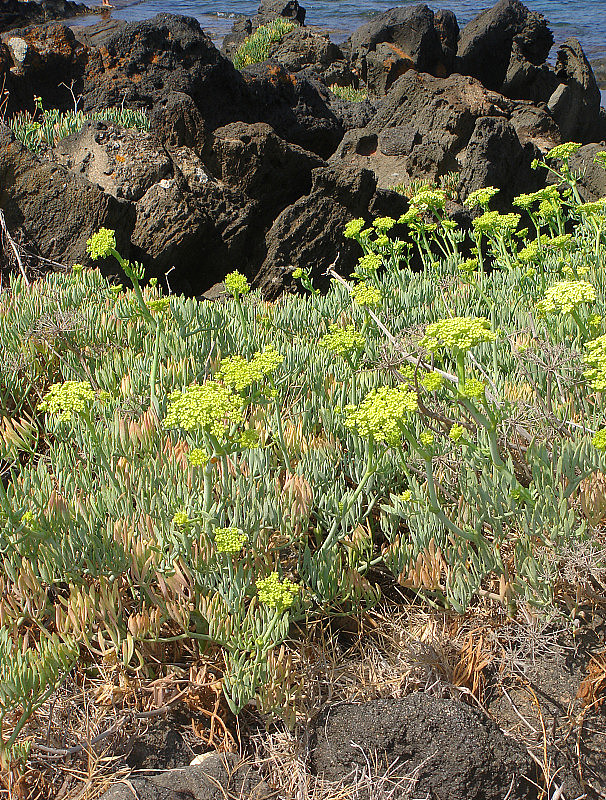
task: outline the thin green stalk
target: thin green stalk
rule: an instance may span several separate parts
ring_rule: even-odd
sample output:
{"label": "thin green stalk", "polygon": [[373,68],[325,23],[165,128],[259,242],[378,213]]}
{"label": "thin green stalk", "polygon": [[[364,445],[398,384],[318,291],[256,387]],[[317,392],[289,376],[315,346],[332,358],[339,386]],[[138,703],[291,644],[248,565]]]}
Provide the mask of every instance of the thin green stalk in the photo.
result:
{"label": "thin green stalk", "polygon": [[155,322],[156,326],[153,358],[150,376],[150,406],[154,408],[157,417],[159,415],[159,405],[156,393],[156,384],[159,361],[159,350],[161,330],[160,320],[158,318]]}
{"label": "thin green stalk", "polygon": [[469,541],[476,541],[476,537],[466,532],[454,523],[444,512],[438,498],[435,483],[431,458],[424,458],[427,480],[428,492],[431,505],[431,510],[447,529],[453,534]]}
{"label": "thin green stalk", "polygon": [[365,470],[356,489],[353,494],[348,504],[344,507],[342,512],[335,520],[325,540],[321,546],[319,552],[324,552],[336,542],[339,528],[343,520],[357,501],[370,477],[374,474],[375,469],[374,462],[374,440],[369,437],[368,442],[367,458]]}
{"label": "thin green stalk", "polygon": [[95,451],[98,456],[100,461],[116,489],[120,493],[122,493],[122,488],[119,483],[103,451],[92,420],[88,414],[85,414],[84,417],[87,428],[95,445]]}

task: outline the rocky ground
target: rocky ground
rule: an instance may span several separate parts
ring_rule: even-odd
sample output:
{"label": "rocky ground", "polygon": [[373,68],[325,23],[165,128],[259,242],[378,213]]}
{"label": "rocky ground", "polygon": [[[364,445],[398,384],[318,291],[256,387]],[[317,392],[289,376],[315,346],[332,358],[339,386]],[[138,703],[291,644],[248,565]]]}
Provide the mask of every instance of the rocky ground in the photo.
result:
{"label": "rocky ground", "polygon": [[[5,86],[4,118],[22,109],[34,110],[34,96],[41,97],[45,108],[71,109],[74,94],[85,112],[120,105],[146,110],[153,123],[148,134],[96,123],[69,137],[41,159],[25,151],[5,127],[0,131],[0,203],[10,229],[30,252],[67,265],[82,260],[85,240],[101,225],[116,229],[122,254],[142,260],[150,273],[161,277],[171,269],[170,287],[198,295],[216,284],[228,270],[240,269],[271,297],[291,287],[291,271],[302,265],[318,276],[340,253],[340,268],[345,272],[357,257],[340,236],[343,224],[353,216],[398,215],[406,209],[406,199],[390,188],[416,179],[437,180],[446,175],[457,184],[459,200],[484,184],[499,186],[504,207],[516,193],[536,189],[542,177],[529,167],[533,159],[561,141],[577,140],[589,147],[578,159],[588,167],[587,197],[604,194],[603,173],[592,165],[593,145],[606,137],[606,120],[596,79],[577,39],[567,39],[559,49],[554,67],[545,62],[554,38],[546,20],[515,0],[502,0],[460,31],[454,14],[420,5],[391,10],[359,28],[340,47],[304,25],[305,13],[296,0],[264,2],[254,20],[238,20],[219,51],[195,20],[166,14],[138,24],[113,21],[71,29],[56,22],[5,31],[0,44],[0,86]],[[237,71],[229,58],[249,32],[280,13],[297,24],[273,50],[269,61]],[[367,86],[368,99],[357,103],[338,98],[329,86]],[[463,207],[452,207],[456,219],[465,225]]]}

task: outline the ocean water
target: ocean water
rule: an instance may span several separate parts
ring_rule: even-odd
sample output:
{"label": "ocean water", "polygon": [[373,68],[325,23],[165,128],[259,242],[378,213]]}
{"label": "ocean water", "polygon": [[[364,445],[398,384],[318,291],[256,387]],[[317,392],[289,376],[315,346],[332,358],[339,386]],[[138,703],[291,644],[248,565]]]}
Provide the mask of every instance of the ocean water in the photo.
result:
{"label": "ocean water", "polygon": [[[224,35],[230,31],[234,17],[240,15],[253,16],[258,6],[257,0],[110,0],[116,6],[110,13],[116,18],[132,21],[140,21],[161,12],[177,13],[195,17],[216,42],[220,43]],[[553,59],[558,44],[568,37],[573,36],[579,39],[589,59],[595,61],[606,57],[606,0],[525,0],[525,4],[532,10],[542,13],[549,22],[557,44],[552,53]],[[370,0],[366,2],[351,0],[299,0],[307,10],[306,24],[327,30],[335,42],[343,41],[353,30],[376,14],[398,5],[408,5],[396,0]],[[492,4],[489,0],[424,0],[433,9],[448,8],[455,13],[461,27],[481,11]],[[96,18],[79,18],[76,24],[91,24]],[[98,5],[94,0],[88,0],[90,6]],[[413,5],[422,0],[412,0],[408,4]]]}

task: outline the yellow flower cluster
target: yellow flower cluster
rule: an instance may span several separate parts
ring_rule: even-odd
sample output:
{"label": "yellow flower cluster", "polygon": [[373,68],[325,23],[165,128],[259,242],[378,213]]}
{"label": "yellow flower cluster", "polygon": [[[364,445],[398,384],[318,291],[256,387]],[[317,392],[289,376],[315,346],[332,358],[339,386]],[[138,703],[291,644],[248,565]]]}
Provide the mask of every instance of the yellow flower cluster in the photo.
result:
{"label": "yellow flower cluster", "polygon": [[62,383],[56,383],[51,386],[38,407],[41,410],[53,415],[58,415],[61,420],[65,421],[71,419],[74,414],[85,413],[96,398],[89,382],[67,381]]}
{"label": "yellow flower cluster", "polygon": [[451,428],[449,432],[449,437],[452,441],[457,442],[463,437],[465,433],[465,429],[462,425],[458,424],[454,424]]}
{"label": "yellow flower cluster", "polygon": [[365,283],[360,283],[351,287],[350,292],[356,304],[362,307],[372,308],[377,307],[381,304],[382,296],[380,290]]}
{"label": "yellow flower cluster", "polygon": [[410,200],[411,205],[423,211],[432,210],[440,210],[445,208],[447,196],[445,191],[441,189],[435,189],[425,188],[414,194]]}
{"label": "yellow flower cluster", "polygon": [[479,206],[487,210],[489,203],[493,196],[499,193],[500,189],[492,187],[485,187],[471,192],[465,200],[463,204],[469,208],[474,208]]}
{"label": "yellow flower cluster", "polygon": [[356,331],[353,324],[344,328],[334,324],[329,326],[329,333],[323,336],[318,342],[318,346],[343,357],[348,357],[354,353],[364,351],[366,344],[366,340],[363,334]]}
{"label": "yellow flower cluster", "polygon": [[222,384],[212,380],[200,385],[192,385],[181,391],[177,390],[170,395],[167,411],[163,424],[165,428],[180,428],[187,431],[202,429],[220,439],[231,425],[241,422],[243,418],[243,403],[241,397]]}
{"label": "yellow flower cluster", "polygon": [[427,430],[422,432],[421,433],[419,439],[422,446],[426,448],[430,448],[433,446],[435,439],[433,432]]}
{"label": "yellow flower cluster", "polygon": [[423,387],[429,392],[434,392],[441,388],[444,382],[444,380],[441,375],[436,372],[429,372],[422,378],[420,382]]}
{"label": "yellow flower cluster", "polygon": [[292,605],[299,591],[299,586],[285,578],[282,582],[279,579],[278,573],[274,571],[266,578],[257,581],[258,597],[261,602],[271,608],[275,609],[279,612],[283,612]]}
{"label": "yellow flower cluster", "polygon": [[520,219],[520,215],[514,213],[502,214],[496,211],[486,211],[479,217],[473,220],[472,224],[475,230],[480,233],[491,233],[498,235],[513,234],[517,229]]}
{"label": "yellow flower cluster", "polygon": [[603,216],[606,212],[606,198],[602,198],[592,202],[588,202],[578,205],[575,209],[576,212],[584,216],[599,217]]}
{"label": "yellow flower cluster", "polygon": [[513,204],[525,210],[529,209],[536,203],[540,203],[546,200],[554,200],[560,197],[556,186],[549,186],[532,193],[518,195],[513,199]]}
{"label": "yellow flower cluster", "polygon": [[596,294],[595,289],[591,283],[584,281],[573,281],[565,280],[557,283],[553,286],[546,290],[545,297],[537,303],[537,309],[542,313],[558,313],[569,314],[579,306],[584,303],[590,303],[596,301]]}
{"label": "yellow flower cluster", "polygon": [[147,308],[153,315],[154,313],[161,314],[166,314],[170,313],[170,297],[162,297],[160,298],[146,301]]}
{"label": "yellow flower cluster", "polygon": [[360,233],[364,227],[365,223],[363,219],[357,218],[347,223],[344,230],[344,237],[349,239],[356,238]]}
{"label": "yellow flower cluster", "polygon": [[466,377],[465,381],[459,388],[459,394],[463,397],[474,400],[484,399],[486,387],[485,383],[475,378],[470,377]]}
{"label": "yellow flower cluster", "polygon": [[582,360],[592,368],[583,374],[589,379],[591,387],[596,391],[606,391],[606,334],[586,343],[585,348],[586,352]]}
{"label": "yellow flower cluster", "polygon": [[373,226],[376,230],[381,232],[385,232],[391,229],[396,223],[395,219],[391,217],[378,217],[372,222]]}
{"label": "yellow flower cluster", "polygon": [[606,451],[606,428],[597,430],[592,439],[592,443],[596,449],[602,451]]}
{"label": "yellow flower cluster", "polygon": [[198,467],[203,466],[207,463],[209,459],[209,455],[205,449],[199,448],[195,448],[190,450],[188,454],[188,460],[190,465],[194,467]]}
{"label": "yellow flower cluster", "polygon": [[464,317],[453,317],[432,322],[427,326],[425,336],[420,340],[420,345],[432,353],[442,348],[458,352],[465,352],[484,342],[493,342],[496,338],[496,333],[490,329],[490,323],[486,318]]}
{"label": "yellow flower cluster", "polygon": [[174,514],[172,522],[175,527],[184,527],[188,525],[190,520],[188,514],[184,511],[179,511]]}
{"label": "yellow flower cluster", "polygon": [[381,255],[374,253],[369,253],[359,258],[358,263],[358,268],[364,272],[375,272],[382,266],[383,260]]}
{"label": "yellow flower cluster", "polygon": [[246,294],[250,291],[250,286],[245,276],[236,270],[226,275],[224,279],[224,284],[227,291],[236,297]]}
{"label": "yellow flower cluster", "polygon": [[566,161],[581,148],[581,143],[567,142],[553,147],[545,156],[545,160],[561,160]]}
{"label": "yellow flower cluster", "polygon": [[402,428],[409,419],[410,415],[417,410],[418,404],[417,394],[403,385],[392,388],[388,387],[381,387],[371,390],[358,406],[349,406],[345,407],[346,417],[344,423],[346,427],[356,431],[361,436],[384,442],[395,447],[402,441]]}
{"label": "yellow flower cluster", "polygon": [[239,391],[246,389],[256,382],[262,381],[264,377],[274,372],[285,358],[272,347],[268,347],[264,351],[256,352],[251,361],[248,361],[241,356],[233,356],[223,359],[216,374],[216,378]]}
{"label": "yellow flower cluster", "polygon": [[116,249],[115,231],[106,228],[102,228],[87,240],[87,251],[90,255],[93,261],[110,256]]}
{"label": "yellow flower cluster", "polygon": [[237,527],[226,527],[224,528],[214,528],[214,535],[215,545],[218,553],[235,553],[239,552],[247,541],[247,535]]}

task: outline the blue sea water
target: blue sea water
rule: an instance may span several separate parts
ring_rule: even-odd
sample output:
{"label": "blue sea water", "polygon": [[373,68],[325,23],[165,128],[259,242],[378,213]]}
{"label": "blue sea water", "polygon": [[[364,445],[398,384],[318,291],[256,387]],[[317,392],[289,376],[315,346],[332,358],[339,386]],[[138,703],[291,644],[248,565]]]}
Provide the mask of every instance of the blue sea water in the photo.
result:
{"label": "blue sea water", "polygon": [[[132,21],[140,21],[161,12],[179,13],[197,18],[205,30],[218,42],[230,31],[234,17],[238,15],[254,16],[258,5],[257,0],[111,0],[116,7],[111,13],[116,18]],[[557,45],[567,37],[574,36],[579,39],[590,60],[606,58],[606,0],[525,0],[525,4],[532,10],[542,13],[550,23]],[[397,0],[369,0],[363,3],[352,0],[299,0],[307,11],[306,24],[328,30],[335,42],[342,41],[357,27],[376,14],[398,5],[407,5]],[[482,10],[492,5],[491,0],[424,0],[431,8],[450,8],[456,15],[461,27]],[[90,24],[96,20],[89,17],[79,19],[79,24]],[[90,5],[97,5],[96,0],[88,0]],[[421,0],[409,0],[412,6]]]}

